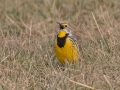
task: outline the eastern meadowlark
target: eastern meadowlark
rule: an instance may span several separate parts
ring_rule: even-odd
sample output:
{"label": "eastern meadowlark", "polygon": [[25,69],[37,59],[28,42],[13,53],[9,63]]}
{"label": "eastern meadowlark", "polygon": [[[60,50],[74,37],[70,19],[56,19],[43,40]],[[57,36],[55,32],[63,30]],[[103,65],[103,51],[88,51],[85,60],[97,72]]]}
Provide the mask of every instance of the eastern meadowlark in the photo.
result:
{"label": "eastern meadowlark", "polygon": [[64,62],[73,63],[74,63],[78,61],[79,57],[79,48],[77,42],[75,38],[73,38],[71,31],[67,24],[68,23],[59,23],[58,21],[59,26],[60,26],[55,40],[54,47],[55,52],[56,56],[61,63],[64,64],[66,63]]}

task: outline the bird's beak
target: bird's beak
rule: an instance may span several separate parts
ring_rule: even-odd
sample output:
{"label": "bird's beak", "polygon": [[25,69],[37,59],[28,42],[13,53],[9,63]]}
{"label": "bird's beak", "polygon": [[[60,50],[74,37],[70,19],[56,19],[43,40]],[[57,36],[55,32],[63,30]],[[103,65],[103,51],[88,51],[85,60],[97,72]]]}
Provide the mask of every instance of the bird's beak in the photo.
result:
{"label": "bird's beak", "polygon": [[56,22],[60,25],[62,23],[58,22]]}

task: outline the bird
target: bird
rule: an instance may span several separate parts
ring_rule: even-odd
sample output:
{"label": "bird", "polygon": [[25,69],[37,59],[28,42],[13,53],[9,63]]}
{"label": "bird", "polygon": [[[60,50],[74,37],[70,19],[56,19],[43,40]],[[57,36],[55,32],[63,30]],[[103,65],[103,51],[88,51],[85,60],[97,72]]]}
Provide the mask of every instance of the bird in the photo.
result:
{"label": "bird", "polygon": [[75,63],[79,61],[79,48],[76,38],[73,37],[75,36],[73,36],[70,28],[69,28],[67,23],[63,23],[57,22],[59,25],[59,29],[56,36],[54,44],[54,48],[55,54],[57,58],[60,62],[61,64],[65,65],[67,63]]}

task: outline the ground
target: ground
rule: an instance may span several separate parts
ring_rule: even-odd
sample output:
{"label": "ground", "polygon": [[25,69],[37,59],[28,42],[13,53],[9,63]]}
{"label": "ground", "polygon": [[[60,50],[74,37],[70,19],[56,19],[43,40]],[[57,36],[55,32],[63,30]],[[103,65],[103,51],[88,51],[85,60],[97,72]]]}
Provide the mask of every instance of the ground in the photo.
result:
{"label": "ground", "polygon": [[[120,90],[120,0],[60,0],[1,0],[0,5],[0,90],[93,90],[91,89],[100,90]],[[61,69],[61,65],[55,56],[54,51],[54,41],[56,33],[59,27],[57,22],[67,22],[77,40],[80,47],[81,47],[80,51],[81,53],[80,58],[80,62],[73,65],[69,65],[62,67],[65,69]]]}

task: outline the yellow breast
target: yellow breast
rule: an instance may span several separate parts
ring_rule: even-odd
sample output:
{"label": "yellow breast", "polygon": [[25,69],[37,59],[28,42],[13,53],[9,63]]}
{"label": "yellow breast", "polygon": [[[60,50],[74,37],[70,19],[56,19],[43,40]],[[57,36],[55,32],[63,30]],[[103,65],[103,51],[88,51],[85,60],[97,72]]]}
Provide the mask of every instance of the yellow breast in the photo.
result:
{"label": "yellow breast", "polygon": [[62,64],[65,64],[66,61],[70,63],[74,63],[78,61],[78,59],[79,53],[76,45],[74,45],[72,41],[67,38],[66,41],[65,45],[63,46],[65,47],[60,48],[59,46],[58,48],[57,41],[56,39],[55,44],[55,52],[58,59]]}

